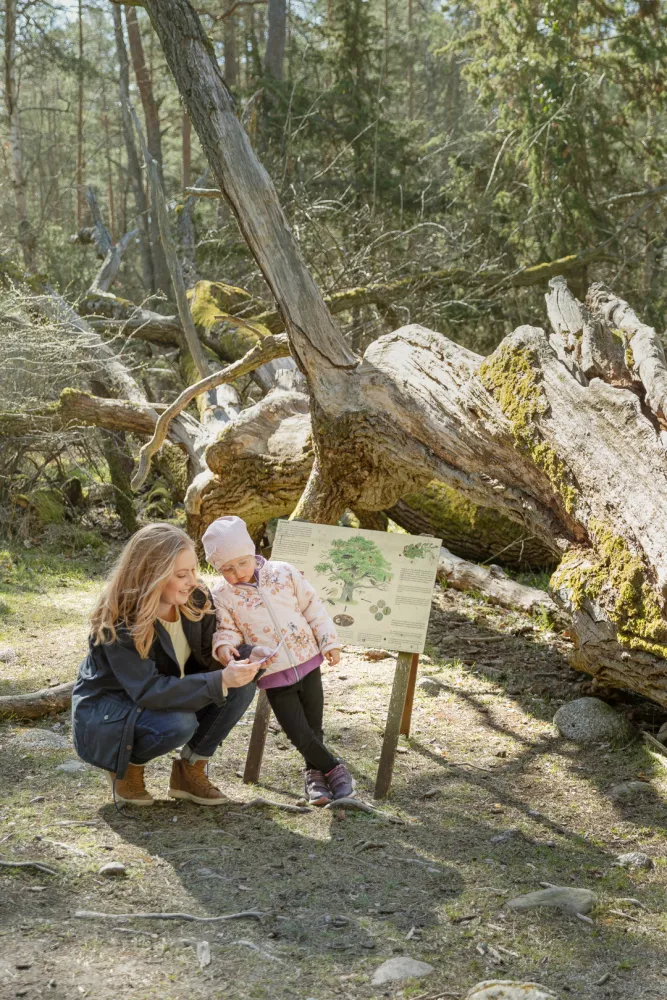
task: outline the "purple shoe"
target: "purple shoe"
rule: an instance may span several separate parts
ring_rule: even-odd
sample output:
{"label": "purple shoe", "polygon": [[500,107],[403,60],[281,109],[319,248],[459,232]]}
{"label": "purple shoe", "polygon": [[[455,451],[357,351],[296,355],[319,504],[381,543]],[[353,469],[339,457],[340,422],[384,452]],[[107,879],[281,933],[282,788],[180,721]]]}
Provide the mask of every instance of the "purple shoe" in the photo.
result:
{"label": "purple shoe", "polygon": [[305,773],[305,794],[307,799],[310,804],[318,806],[323,806],[332,801],[332,795],[323,772],[315,769],[307,769]]}
{"label": "purple shoe", "polygon": [[346,766],[341,762],[325,775],[326,781],[331,792],[334,800],[350,797],[353,793],[355,788],[355,784],[354,780]]}

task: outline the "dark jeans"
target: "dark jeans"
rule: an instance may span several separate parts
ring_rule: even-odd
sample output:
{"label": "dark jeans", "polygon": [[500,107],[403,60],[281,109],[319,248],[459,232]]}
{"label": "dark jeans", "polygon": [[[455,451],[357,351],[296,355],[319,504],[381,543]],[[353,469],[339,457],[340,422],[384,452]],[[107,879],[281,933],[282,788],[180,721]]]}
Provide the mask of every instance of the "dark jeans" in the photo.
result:
{"label": "dark jeans", "polygon": [[229,689],[224,706],[218,706],[212,703],[197,712],[144,710],[139,716],[135,728],[135,736],[131,759],[132,764],[143,764],[170,751],[188,744],[194,753],[207,758],[211,756],[237,723],[251,703],[256,690],[256,685],[252,682],[242,687]]}
{"label": "dark jeans", "polygon": [[339,759],[332,755],[323,743],[323,708],[324,700],[320,667],[295,683],[286,687],[266,689],[266,693],[273,712],[288,738],[304,758],[307,767],[327,773],[339,763]]}

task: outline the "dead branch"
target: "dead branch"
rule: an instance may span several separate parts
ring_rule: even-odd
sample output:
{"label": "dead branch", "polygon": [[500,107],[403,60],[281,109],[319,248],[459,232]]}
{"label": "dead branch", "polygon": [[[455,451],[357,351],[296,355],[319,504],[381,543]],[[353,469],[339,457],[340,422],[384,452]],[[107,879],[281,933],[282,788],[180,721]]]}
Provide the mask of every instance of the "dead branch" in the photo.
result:
{"label": "dead branch", "polygon": [[261,921],[266,915],[263,911],[252,910],[240,911],[235,913],[210,917],[205,917],[179,912],[171,912],[108,914],[96,911],[81,910],[74,913],[74,917],[80,919],[113,920],[151,919],[172,920],[178,920],[207,923],[249,919]]}
{"label": "dead branch", "polygon": [[482,593],[493,603],[507,608],[518,609],[531,613],[541,609],[556,613],[556,605],[544,591],[522,585],[512,580],[496,565],[484,566],[464,560],[442,547],[440,553],[438,568],[438,577],[446,582],[457,590],[466,591],[474,590]]}
{"label": "dead branch", "polygon": [[15,695],[5,695],[0,697],[0,718],[12,718],[24,720],[39,718],[48,715],[55,715],[67,709],[71,702],[71,698],[74,682],[67,682],[54,687],[42,689],[32,693]]}
{"label": "dead branch", "polygon": [[133,489],[138,490],[145,481],[149,471],[151,458],[161,446],[166,438],[171,421],[184,409],[193,398],[217,386],[231,382],[269,361],[289,354],[289,347],[287,337],[268,337],[251,349],[242,359],[188,387],[165,411],[157,421],[153,437],[141,450],[138,467],[131,483]]}
{"label": "dead branch", "polygon": [[27,861],[15,862],[0,859],[0,866],[14,868],[33,868],[51,875],[56,875],[59,873],[40,862],[32,861]]}
{"label": "dead branch", "polygon": [[243,810],[255,807],[268,807],[277,809],[292,813],[309,813],[313,810],[307,807],[281,803],[265,799],[261,797],[257,797],[242,806]]}

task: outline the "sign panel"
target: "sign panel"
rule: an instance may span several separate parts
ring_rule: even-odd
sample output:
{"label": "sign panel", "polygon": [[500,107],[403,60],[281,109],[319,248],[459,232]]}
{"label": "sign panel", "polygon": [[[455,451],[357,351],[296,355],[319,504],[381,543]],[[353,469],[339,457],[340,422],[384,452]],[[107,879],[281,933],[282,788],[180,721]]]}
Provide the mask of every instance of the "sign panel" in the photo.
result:
{"label": "sign panel", "polygon": [[378,647],[396,651],[422,653],[424,649],[441,542],[430,537],[279,520],[271,558],[288,562],[303,572],[329,610],[342,643],[368,647]]}

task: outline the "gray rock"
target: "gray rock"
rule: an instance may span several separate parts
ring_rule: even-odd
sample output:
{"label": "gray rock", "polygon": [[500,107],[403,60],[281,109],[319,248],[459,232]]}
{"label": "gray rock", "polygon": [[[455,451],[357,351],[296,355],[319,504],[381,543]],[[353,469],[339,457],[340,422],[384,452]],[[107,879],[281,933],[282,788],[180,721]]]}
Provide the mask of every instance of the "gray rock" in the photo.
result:
{"label": "gray rock", "polygon": [[651,857],[641,852],[630,852],[617,856],[617,863],[620,867],[631,869],[650,869],[654,867],[654,862]]}
{"label": "gray rock", "polygon": [[125,875],[127,870],[125,865],[120,862],[113,861],[105,864],[98,870],[98,874],[108,878],[113,878],[123,876]]}
{"label": "gray rock", "polygon": [[610,787],[608,791],[609,797],[614,801],[621,803],[631,802],[636,799],[652,793],[652,788],[649,783],[640,781],[626,781]]}
{"label": "gray rock", "polygon": [[72,758],[66,761],[56,767],[55,770],[67,773],[75,773],[85,771],[88,766],[80,760]]}
{"label": "gray rock", "polygon": [[536,983],[501,980],[479,982],[466,996],[464,1000],[557,1000],[557,996],[545,987]]}
{"label": "gray rock", "polygon": [[656,739],[663,744],[667,744],[667,722],[662,724],[656,735]]}
{"label": "gray rock", "polygon": [[15,742],[21,746],[33,749],[67,749],[71,747],[71,743],[66,737],[59,733],[48,730],[36,728],[26,731],[17,733],[15,737]]}
{"label": "gray rock", "polygon": [[442,684],[434,678],[428,677],[423,677],[418,681],[416,687],[426,695],[431,697],[435,697],[439,695],[443,688]]}
{"label": "gray rock", "polygon": [[553,721],[562,736],[582,744],[603,742],[618,745],[626,744],[633,739],[635,731],[628,721],[604,701],[593,697],[585,697],[565,704],[556,712]]}
{"label": "gray rock", "polygon": [[399,956],[388,960],[377,968],[370,983],[375,986],[398,981],[426,976],[434,971],[434,967],[424,962],[407,957]]}
{"label": "gray rock", "polygon": [[513,910],[524,910],[545,906],[558,908],[570,914],[587,914],[595,905],[597,898],[595,893],[587,889],[568,887],[553,887],[540,890],[515,898],[507,904]]}
{"label": "gray rock", "polygon": [[8,663],[16,660],[18,655],[16,650],[13,647],[7,646],[0,648],[0,662]]}

